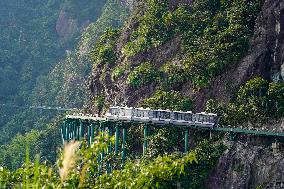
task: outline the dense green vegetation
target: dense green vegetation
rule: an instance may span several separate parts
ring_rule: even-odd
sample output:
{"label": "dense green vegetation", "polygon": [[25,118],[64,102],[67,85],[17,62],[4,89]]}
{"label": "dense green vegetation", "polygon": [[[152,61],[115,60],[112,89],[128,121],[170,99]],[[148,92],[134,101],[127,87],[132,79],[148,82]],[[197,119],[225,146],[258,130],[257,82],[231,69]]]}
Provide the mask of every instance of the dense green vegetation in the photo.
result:
{"label": "dense green vegetation", "polygon": [[[31,188],[96,188],[173,188],[179,185],[190,188],[204,188],[203,180],[213,167],[224,148],[221,144],[205,141],[201,142],[196,149],[183,156],[181,154],[165,155],[153,159],[129,160],[125,164],[123,169],[114,169],[111,174],[106,174],[105,169],[99,169],[103,164],[103,168],[107,163],[100,164],[97,160],[98,153],[107,148],[109,142],[114,140],[101,133],[100,133],[91,147],[87,148],[84,143],[80,144],[79,142],[72,142],[66,145],[62,152],[61,158],[58,161],[58,165],[54,166],[50,166],[45,163],[40,163],[38,155],[34,162],[29,159],[29,150],[26,151],[26,157],[25,164],[20,168],[14,171],[10,171],[0,166],[0,184],[1,188],[14,188],[18,187]],[[113,160],[121,157],[110,154],[107,155],[106,162],[114,164]]]}
{"label": "dense green vegetation", "polygon": [[135,18],[138,22],[138,26],[132,31],[129,42],[126,43],[122,51],[126,56],[134,56],[142,52],[148,51],[165,43],[174,38],[180,37],[183,51],[179,53],[184,57],[182,61],[182,66],[176,66],[170,63],[160,70],[166,77],[163,86],[168,87],[181,84],[187,81],[192,81],[193,85],[198,89],[207,86],[212,78],[221,73],[225,67],[237,63],[247,50],[249,39],[253,32],[255,19],[261,8],[261,0],[241,0],[243,1],[235,0],[226,1],[214,0],[207,0],[195,1],[190,5],[182,5],[175,8],[173,10],[169,8],[169,1],[147,0],[146,7],[146,11],[138,12]]}
{"label": "dense green vegetation", "polygon": [[[60,123],[53,119],[59,115],[63,115],[59,112],[25,108],[20,108],[17,106],[37,106],[72,107],[82,108],[86,104],[87,96],[87,87],[85,84],[85,79],[91,71],[92,65],[89,54],[99,35],[103,33],[108,27],[121,25],[128,15],[128,11],[124,4],[117,1],[75,1],[71,0],[59,2],[51,0],[47,2],[33,1],[24,1],[15,0],[11,1],[1,1],[1,13],[3,13],[0,19],[1,26],[6,26],[0,32],[1,55],[0,58],[0,100],[1,104],[7,104],[11,106],[0,106],[0,132],[1,136],[0,141],[1,148],[0,159],[0,165],[4,165],[14,169],[21,165],[24,161],[23,155],[25,150],[25,143],[28,142],[30,146],[36,146],[32,150],[32,154],[41,153],[41,160],[46,160],[54,162],[56,158],[56,149],[61,143],[57,128]],[[77,32],[70,37],[62,39],[57,34],[55,27],[60,11],[64,11],[69,18],[77,20],[79,24],[86,21],[92,22],[81,34]],[[8,149],[15,148],[18,146],[17,150],[11,151]],[[50,148],[55,149],[49,153]],[[53,121],[55,124],[48,124]],[[18,34],[22,31],[22,36]],[[54,145],[49,142],[54,141]],[[74,44],[78,43],[77,48]],[[53,125],[52,129],[49,125]]]}
{"label": "dense green vegetation", "polygon": [[240,88],[235,99],[233,99],[231,103],[227,104],[222,103],[212,100],[208,101],[207,106],[207,110],[217,112],[222,116],[221,123],[226,124],[237,125],[241,123],[249,121],[256,122],[264,122],[271,118],[279,118],[284,116],[284,100],[283,102],[284,94],[284,83],[270,83],[262,78],[261,77],[257,77],[248,81],[245,85]]}
{"label": "dense green vegetation", "polygon": [[159,90],[157,90],[153,97],[146,99],[140,104],[145,107],[149,107],[155,109],[169,109],[175,111],[187,111],[191,110],[192,106],[192,102],[189,98],[182,95],[178,92],[173,91],[167,92]]}
{"label": "dense green vegetation", "polygon": [[128,83],[132,86],[136,88],[138,88],[149,84],[155,82],[159,80],[159,74],[157,70],[151,63],[147,62],[145,63],[143,63],[137,67],[129,74],[128,79]]}
{"label": "dense green vegetation", "polygon": [[[52,0],[45,4],[33,2],[33,7],[29,8],[27,1],[12,0],[10,5],[23,6],[34,13],[41,15],[47,10],[47,14],[22,27],[30,30],[39,22],[40,26],[36,31],[47,31],[43,34],[39,32],[33,41],[34,33],[27,38],[31,44],[21,44],[21,34],[17,43],[9,43],[10,37],[19,35],[7,30],[2,41],[10,45],[8,50],[1,46],[0,63],[6,63],[0,70],[0,98],[5,103],[15,103],[21,105],[46,105],[68,107],[82,107],[87,104],[88,97],[85,79],[90,73],[92,69],[100,71],[100,80],[104,80],[109,73],[113,82],[126,75],[125,82],[134,90],[151,85],[157,88],[152,96],[140,102],[139,106],[157,109],[169,109],[177,111],[192,111],[192,100],[179,91],[184,83],[190,81],[195,89],[206,88],[211,80],[229,66],[237,63],[247,51],[249,39],[252,35],[255,19],[261,7],[261,0],[203,0],[195,1],[190,5],[186,4],[171,8],[168,0],[148,0],[136,10],[135,15],[130,18],[136,21],[134,28],[129,28],[130,36],[127,42],[119,40],[123,30],[118,28],[128,16],[127,7],[117,0],[97,1],[63,1],[62,4]],[[0,150],[0,188],[193,188],[206,188],[204,181],[208,176],[225,149],[221,141],[222,135],[212,139],[203,140],[203,133],[194,137],[194,146],[188,154],[180,154],[184,150],[183,137],[185,130],[170,126],[149,128],[148,146],[146,154],[142,158],[140,146],[144,138],[141,125],[130,126],[126,124],[129,134],[126,147],[128,158],[124,164],[121,159],[121,154],[106,153],[101,165],[97,154],[107,150],[114,139],[105,133],[99,133],[94,143],[89,147],[85,141],[67,143],[59,153],[58,145],[62,143],[58,125],[63,121],[59,119],[54,119],[56,113],[28,110],[14,112],[7,107],[0,109],[0,114],[6,115],[0,122],[1,129]],[[257,76],[241,87],[232,102],[225,104],[210,100],[207,104],[207,111],[215,112],[221,115],[221,124],[229,124],[236,125],[245,121],[262,121],[269,117],[278,118],[284,116],[284,83],[271,83]],[[78,47],[73,50],[66,50],[66,58],[63,51],[74,46],[78,33],[69,39],[59,39],[51,27],[61,10],[67,11],[67,15],[80,21],[92,21],[79,38]],[[181,51],[162,65],[156,65],[149,60],[132,65],[131,58],[159,47],[175,38],[179,38]],[[106,94],[99,94],[92,101],[101,113],[106,103]],[[119,56],[123,56],[127,61],[119,64]],[[108,166],[111,162],[113,167],[111,174]],[[122,44],[122,53],[117,51]],[[32,15],[27,15],[27,23]],[[7,79],[15,75],[15,80]],[[0,17],[0,23],[5,22]]]}

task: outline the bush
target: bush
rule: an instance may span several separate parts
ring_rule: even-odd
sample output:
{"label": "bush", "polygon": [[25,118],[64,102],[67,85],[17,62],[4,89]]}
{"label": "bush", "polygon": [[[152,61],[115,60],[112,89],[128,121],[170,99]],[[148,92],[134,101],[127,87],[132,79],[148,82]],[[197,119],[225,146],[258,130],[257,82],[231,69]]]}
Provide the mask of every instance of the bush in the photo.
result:
{"label": "bush", "polygon": [[284,116],[284,83],[270,83],[259,76],[246,82],[246,84],[241,87],[237,93],[237,98],[228,104],[220,103],[213,100],[208,100],[206,110],[212,112],[218,113],[221,117],[221,124],[229,125],[227,124],[236,125],[247,121],[256,122],[264,122],[268,118],[278,118]]}
{"label": "bush", "polygon": [[142,64],[133,70],[129,75],[127,79],[128,82],[131,86],[136,88],[148,85],[159,80],[160,75],[156,68],[150,63],[148,62]]}
{"label": "bush", "polygon": [[163,79],[161,83],[161,87],[164,89],[173,89],[179,87],[180,85],[181,84],[187,81],[187,77],[186,76],[188,75],[185,71],[182,65],[177,65],[170,62],[170,63],[165,64],[161,69],[161,71],[163,75]]}
{"label": "bush", "polygon": [[213,77],[223,72],[224,68],[229,65],[238,63],[248,49],[249,39],[253,33],[255,20],[261,8],[262,0],[233,0],[229,1],[213,0],[209,0],[193,1],[191,5],[180,5],[174,8],[170,9],[168,0],[164,1],[156,0],[146,0],[147,9],[143,12],[140,12],[136,17],[139,26],[132,31],[129,42],[125,44],[122,50],[126,56],[133,56],[137,54],[159,46],[177,36],[181,37],[182,46],[185,71],[188,74],[184,74],[180,78],[172,83],[171,79],[167,80],[164,85],[184,82],[186,80],[190,79],[196,89],[207,87]]}
{"label": "bush", "polygon": [[190,98],[187,97],[182,95],[178,92],[174,91],[167,92],[159,90],[153,95],[153,97],[146,99],[141,103],[141,106],[145,107],[149,107],[155,109],[168,109],[178,111],[182,110],[183,111],[187,111],[191,110],[192,106],[192,102]]}
{"label": "bush", "polygon": [[115,47],[116,41],[120,33],[120,30],[111,28],[108,28],[100,38],[96,44],[95,48],[94,49],[91,53],[91,57],[95,65],[102,62],[106,64],[112,64],[116,61],[117,57],[116,53],[115,52]]}

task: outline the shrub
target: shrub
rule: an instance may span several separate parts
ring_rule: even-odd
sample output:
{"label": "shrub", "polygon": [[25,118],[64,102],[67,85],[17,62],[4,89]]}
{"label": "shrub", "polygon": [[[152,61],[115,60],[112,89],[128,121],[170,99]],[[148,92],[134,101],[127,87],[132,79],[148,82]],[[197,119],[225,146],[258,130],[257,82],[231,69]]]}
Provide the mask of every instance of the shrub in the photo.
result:
{"label": "shrub", "polygon": [[111,64],[115,62],[117,58],[117,56],[115,52],[115,47],[116,41],[120,33],[120,30],[111,28],[108,28],[100,38],[96,44],[95,48],[94,49],[91,53],[91,57],[95,65],[99,63],[103,62],[106,64]]}
{"label": "shrub", "polygon": [[148,62],[146,62],[135,68],[129,75],[127,79],[128,82],[131,86],[136,88],[144,86],[150,84],[159,80],[160,75],[156,68],[150,63]]}
{"label": "shrub", "polygon": [[182,95],[178,92],[174,91],[167,92],[159,90],[157,90],[153,97],[149,98],[144,100],[141,104],[144,107],[149,107],[155,109],[169,109],[179,111],[179,110],[186,111],[190,110],[192,107],[192,103],[191,99],[187,97]]}
{"label": "shrub", "polygon": [[271,117],[278,118],[284,115],[284,83],[270,83],[259,76],[246,82],[246,84],[241,87],[237,93],[235,100],[226,105],[226,104],[210,100],[207,103],[207,111],[214,112],[218,113],[221,117],[221,123],[228,125],[228,124],[235,125],[248,121],[255,122],[265,122],[266,118]]}
{"label": "shrub", "polygon": [[143,12],[137,13],[138,27],[131,32],[129,42],[125,44],[122,50],[126,56],[133,56],[138,53],[143,52],[161,45],[177,36],[181,37],[182,46],[184,57],[184,62],[187,74],[177,81],[182,83],[185,79],[190,79],[196,89],[207,87],[211,79],[222,72],[228,65],[238,63],[247,51],[250,37],[253,33],[255,20],[261,8],[262,0],[230,0],[232,1],[209,0],[193,1],[191,5],[179,5],[171,10],[169,7],[169,1],[151,0],[146,0],[147,9]]}

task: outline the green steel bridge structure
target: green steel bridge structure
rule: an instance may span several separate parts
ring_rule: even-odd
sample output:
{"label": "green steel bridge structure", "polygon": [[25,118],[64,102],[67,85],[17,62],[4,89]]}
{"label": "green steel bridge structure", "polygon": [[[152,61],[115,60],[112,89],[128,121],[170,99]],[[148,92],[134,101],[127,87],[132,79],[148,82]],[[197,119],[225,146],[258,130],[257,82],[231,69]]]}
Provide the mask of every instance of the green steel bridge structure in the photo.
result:
{"label": "green steel bridge structure", "polygon": [[[129,122],[117,121],[109,121],[105,118],[101,117],[94,117],[90,115],[67,115],[64,122],[61,126],[61,131],[63,143],[68,142],[74,140],[86,140],[89,145],[93,143],[96,135],[100,132],[108,132],[109,136],[115,136],[114,151],[116,154],[121,152],[123,162],[126,158],[126,153],[125,149],[127,133],[127,129],[129,125],[143,124],[144,137],[143,146],[143,155],[145,154],[147,149],[148,143],[147,139],[149,135],[149,126],[166,126],[162,124],[154,125],[150,123]],[[229,133],[231,140],[236,134],[249,135],[263,137],[267,137],[272,138],[275,142],[284,141],[284,132],[278,132],[258,130],[252,130],[239,128],[219,127],[215,127],[211,128],[194,125],[188,126],[183,126],[171,125],[174,127],[178,127],[183,128],[184,132],[184,153],[188,153],[189,149],[188,143],[189,139],[189,130],[192,129],[206,130],[212,132],[220,132]],[[122,146],[119,146],[121,142]],[[122,139],[119,137],[122,136]]]}

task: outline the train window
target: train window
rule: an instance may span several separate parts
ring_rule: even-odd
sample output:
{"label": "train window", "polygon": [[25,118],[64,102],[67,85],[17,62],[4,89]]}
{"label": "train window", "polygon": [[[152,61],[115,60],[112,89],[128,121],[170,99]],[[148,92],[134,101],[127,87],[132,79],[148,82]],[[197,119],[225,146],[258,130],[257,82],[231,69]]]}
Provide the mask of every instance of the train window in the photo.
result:
{"label": "train window", "polygon": [[198,120],[200,122],[204,122],[204,115],[199,115]]}
{"label": "train window", "polygon": [[159,112],[158,111],[154,111],[153,114],[154,119],[155,118],[159,118]]}
{"label": "train window", "polygon": [[211,123],[215,123],[215,116],[210,116],[210,118],[209,122]]}
{"label": "train window", "polygon": [[113,115],[118,115],[118,109],[110,109],[110,113]]}
{"label": "train window", "polygon": [[177,120],[178,120],[178,113],[175,112],[174,115],[174,119]]}
{"label": "train window", "polygon": [[162,113],[161,116],[162,119],[170,119],[170,112],[160,112]]}
{"label": "train window", "polygon": [[125,116],[126,114],[125,109],[121,109],[121,116]]}
{"label": "train window", "polygon": [[127,109],[125,112],[126,116],[131,116],[132,109],[131,111],[131,109]]}
{"label": "train window", "polygon": [[208,115],[206,115],[206,122],[209,123],[210,123],[210,116]]}
{"label": "train window", "polygon": [[184,120],[187,121],[192,121],[192,114],[188,114],[190,113],[184,115]]}

